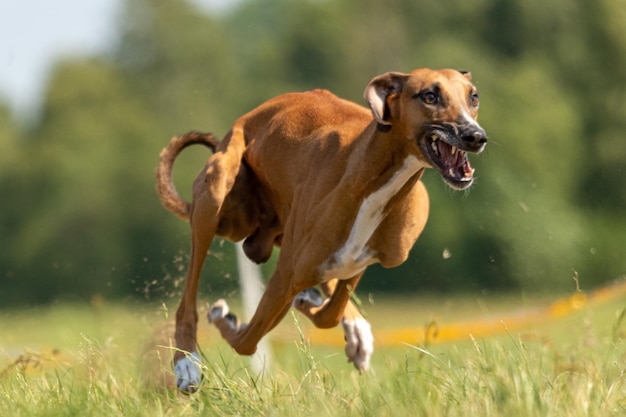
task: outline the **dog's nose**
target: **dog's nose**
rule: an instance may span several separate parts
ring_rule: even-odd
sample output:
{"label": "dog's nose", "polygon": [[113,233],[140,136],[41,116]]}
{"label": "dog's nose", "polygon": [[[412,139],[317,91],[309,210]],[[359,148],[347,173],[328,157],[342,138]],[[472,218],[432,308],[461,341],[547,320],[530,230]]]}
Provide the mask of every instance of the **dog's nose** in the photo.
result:
{"label": "dog's nose", "polygon": [[484,145],[488,140],[487,136],[485,131],[481,129],[475,129],[465,132],[462,136],[462,140],[467,143],[471,145],[476,146]]}

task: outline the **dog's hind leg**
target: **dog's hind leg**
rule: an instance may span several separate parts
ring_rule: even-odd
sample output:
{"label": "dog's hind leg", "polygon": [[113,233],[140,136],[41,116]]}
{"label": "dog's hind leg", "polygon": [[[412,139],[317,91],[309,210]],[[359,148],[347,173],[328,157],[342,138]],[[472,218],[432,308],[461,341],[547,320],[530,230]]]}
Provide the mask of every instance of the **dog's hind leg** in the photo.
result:
{"label": "dog's hind leg", "polygon": [[206,222],[202,222],[206,227],[196,227],[199,222],[198,217],[205,214],[201,210],[205,204],[193,203],[196,210],[192,211],[191,221],[192,227],[192,249],[188,271],[182,298],[176,313],[175,341],[177,350],[174,355],[174,368],[177,386],[182,393],[191,393],[196,391],[202,377],[201,366],[201,361],[197,351],[196,337],[198,316],[197,311],[197,295],[200,273],[216,228],[215,224],[211,225]]}
{"label": "dog's hind leg", "polygon": [[366,371],[369,367],[370,360],[373,353],[373,337],[370,325],[350,299],[351,295],[360,279],[360,275],[350,280],[342,281],[335,279],[323,283],[319,285],[325,298],[314,288],[310,288],[301,292],[294,298],[293,306],[310,319],[316,327],[323,328],[335,327],[341,320],[346,342],[345,351],[349,362],[353,363],[355,367],[361,371]]}
{"label": "dog's hind leg", "polygon": [[245,147],[242,135],[229,135],[225,140],[229,140],[230,144],[218,152],[212,155],[207,164],[205,172],[201,173],[195,180],[193,188],[193,199],[190,212],[190,220],[192,236],[191,256],[182,298],[176,313],[176,328],[175,332],[176,350],[174,357],[174,368],[177,385],[181,392],[188,393],[196,391],[202,377],[200,358],[197,352],[197,343],[196,339],[198,318],[197,309],[197,294],[200,275],[208,250],[213,239],[218,230],[220,219],[220,212],[225,199],[232,188],[241,165],[241,159]]}

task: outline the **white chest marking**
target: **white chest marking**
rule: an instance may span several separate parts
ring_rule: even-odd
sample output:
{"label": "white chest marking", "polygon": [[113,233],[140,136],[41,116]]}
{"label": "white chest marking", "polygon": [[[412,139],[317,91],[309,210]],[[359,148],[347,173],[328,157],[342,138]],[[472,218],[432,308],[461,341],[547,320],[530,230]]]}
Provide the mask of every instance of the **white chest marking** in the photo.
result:
{"label": "white chest marking", "polygon": [[348,238],[342,247],[325,262],[322,267],[323,281],[334,278],[347,279],[352,277],[361,272],[369,265],[377,262],[376,256],[367,245],[372,236],[384,218],[384,209],[389,201],[423,165],[416,157],[409,155],[404,161],[403,165],[391,178],[388,182],[363,200]]}

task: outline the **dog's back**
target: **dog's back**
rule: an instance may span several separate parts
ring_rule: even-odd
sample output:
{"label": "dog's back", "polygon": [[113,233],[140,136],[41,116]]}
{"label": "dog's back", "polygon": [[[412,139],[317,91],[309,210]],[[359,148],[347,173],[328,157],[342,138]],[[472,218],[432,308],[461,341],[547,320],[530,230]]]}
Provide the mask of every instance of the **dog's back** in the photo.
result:
{"label": "dog's back", "polygon": [[[319,192],[333,188],[328,185],[339,182],[352,154],[351,149],[354,141],[358,139],[373,119],[369,110],[356,104],[339,98],[326,90],[313,90],[308,92],[284,94],[268,101],[236,121],[233,126],[233,131],[240,129],[244,134],[247,148],[242,156],[271,196],[280,217],[284,219],[287,215],[285,211],[297,197],[298,188],[307,185],[306,195],[313,197]],[[337,176],[328,175],[329,172],[337,172]],[[327,175],[318,175],[323,171]]]}

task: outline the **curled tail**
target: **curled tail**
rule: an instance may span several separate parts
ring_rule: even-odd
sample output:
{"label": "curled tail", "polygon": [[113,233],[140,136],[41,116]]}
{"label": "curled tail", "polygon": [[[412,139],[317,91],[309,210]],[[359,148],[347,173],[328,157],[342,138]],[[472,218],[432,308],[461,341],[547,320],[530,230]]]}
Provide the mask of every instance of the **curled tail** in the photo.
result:
{"label": "curled tail", "polygon": [[174,185],[172,176],[173,166],[176,158],[180,152],[188,146],[196,144],[201,144],[207,146],[214,152],[218,144],[217,140],[212,134],[206,133],[201,133],[192,131],[181,136],[176,136],[172,138],[168,146],[161,151],[159,159],[159,163],[156,172],[156,186],[159,197],[163,206],[177,216],[185,220],[189,219],[190,203],[182,199],[178,193]]}

